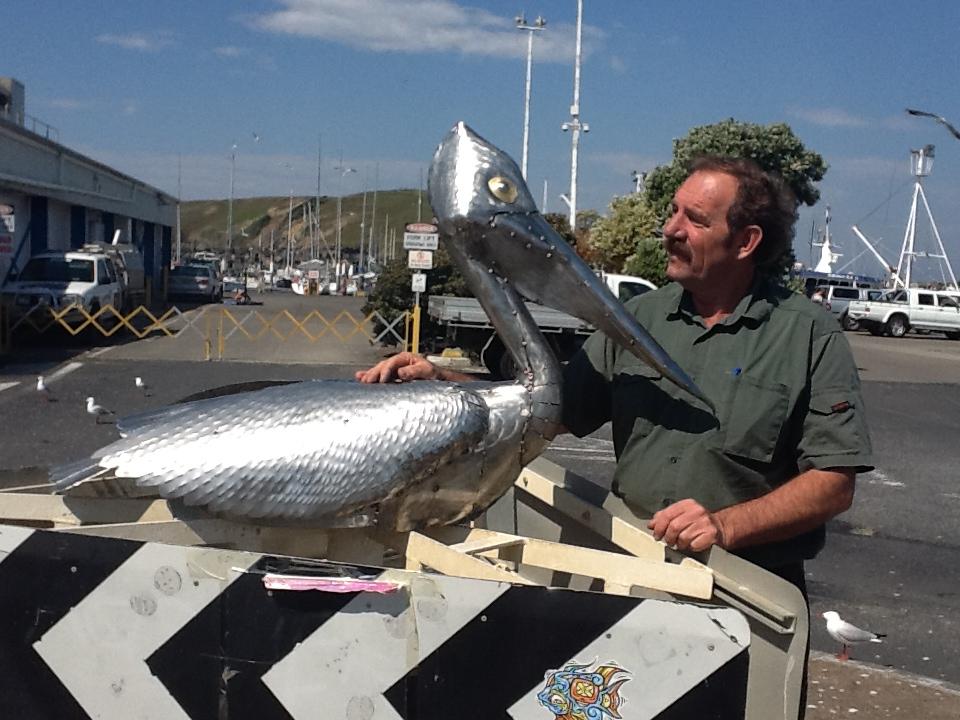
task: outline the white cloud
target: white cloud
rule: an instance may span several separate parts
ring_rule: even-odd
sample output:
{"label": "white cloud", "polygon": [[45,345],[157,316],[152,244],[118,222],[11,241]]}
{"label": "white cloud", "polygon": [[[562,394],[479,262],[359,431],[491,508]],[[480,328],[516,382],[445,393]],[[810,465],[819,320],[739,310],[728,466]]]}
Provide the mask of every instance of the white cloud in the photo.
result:
{"label": "white cloud", "polygon": [[854,115],[842,109],[836,108],[794,108],[788,108],[788,113],[794,117],[814,125],[834,128],[841,127],[854,128],[864,127],[869,124],[865,118]]}
{"label": "white cloud", "polygon": [[214,53],[223,58],[236,58],[247,54],[249,51],[245,48],[234,46],[222,46],[214,48]]}
{"label": "white cloud", "polygon": [[[280,0],[284,9],[248,17],[248,21],[253,27],[279,34],[311,37],[378,52],[396,51],[413,53],[458,52],[466,55],[519,58],[526,56],[525,34],[516,29],[514,18],[498,16],[483,9],[460,5],[450,0]],[[549,17],[546,29],[536,35],[534,54],[536,61],[563,62],[573,61],[575,26],[568,24],[549,24]],[[599,44],[605,36],[600,29],[584,25],[583,31],[584,54],[588,54],[590,46]]]}
{"label": "white cloud", "polygon": [[139,106],[137,102],[132,100],[126,100],[122,102],[121,111],[123,115],[128,116],[136,114],[139,109]]}
{"label": "white cloud", "polygon": [[75,110],[84,108],[89,106],[89,104],[83,101],[72,98],[56,98],[49,100],[47,104],[51,107],[64,110]]}
{"label": "white cloud", "polygon": [[624,73],[627,69],[627,63],[620,57],[615,55],[610,57],[610,66],[612,70],[618,73]]}
{"label": "white cloud", "polygon": [[148,34],[136,32],[122,34],[101,34],[96,37],[96,41],[103,44],[114,45],[127,49],[148,52],[156,51],[171,44],[173,40],[167,34],[159,33]]}

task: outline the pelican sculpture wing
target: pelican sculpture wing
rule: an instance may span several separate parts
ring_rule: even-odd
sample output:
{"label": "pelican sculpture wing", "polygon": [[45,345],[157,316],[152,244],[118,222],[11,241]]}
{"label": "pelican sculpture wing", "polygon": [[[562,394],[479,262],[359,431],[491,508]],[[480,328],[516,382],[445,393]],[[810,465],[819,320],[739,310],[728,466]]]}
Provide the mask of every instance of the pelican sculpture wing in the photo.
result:
{"label": "pelican sculpture wing", "polygon": [[229,516],[284,520],[312,520],[348,515],[403,491],[430,470],[474,449],[488,431],[489,413],[482,396],[466,387],[450,383],[424,382],[399,385],[366,385],[343,381],[310,381],[188,403],[130,418],[123,425],[125,437],[99,450],[89,463],[61,468],[53,478],[55,486],[63,490],[98,468],[96,479],[103,479],[103,471],[133,481],[139,488],[155,488],[162,497],[183,499],[188,505],[200,505]]}

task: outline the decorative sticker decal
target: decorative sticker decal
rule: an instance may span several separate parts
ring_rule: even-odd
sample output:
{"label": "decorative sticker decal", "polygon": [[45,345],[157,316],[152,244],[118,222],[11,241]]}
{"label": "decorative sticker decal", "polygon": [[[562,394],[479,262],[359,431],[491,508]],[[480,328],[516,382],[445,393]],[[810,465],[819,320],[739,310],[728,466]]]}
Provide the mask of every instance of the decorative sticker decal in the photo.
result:
{"label": "decorative sticker decal", "polygon": [[630,679],[630,672],[611,662],[597,667],[594,671],[587,669],[596,662],[584,664],[570,663],[561,669],[548,671],[545,675],[546,685],[537,697],[540,704],[549,710],[559,720],[605,720],[609,718],[621,719],[619,709],[626,699],[621,693],[621,686]]}

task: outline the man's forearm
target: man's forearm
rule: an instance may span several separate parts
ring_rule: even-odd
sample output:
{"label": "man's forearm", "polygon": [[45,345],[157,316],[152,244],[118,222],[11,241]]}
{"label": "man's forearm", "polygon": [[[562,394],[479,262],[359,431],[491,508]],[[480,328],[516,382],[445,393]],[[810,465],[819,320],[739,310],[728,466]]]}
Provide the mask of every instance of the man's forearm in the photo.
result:
{"label": "man's forearm", "polygon": [[849,508],[853,499],[855,484],[855,472],[847,467],[827,470],[808,470],[762,497],[717,511],[714,515],[722,530],[722,545],[727,549],[734,549],[787,539],[820,526],[833,517]]}

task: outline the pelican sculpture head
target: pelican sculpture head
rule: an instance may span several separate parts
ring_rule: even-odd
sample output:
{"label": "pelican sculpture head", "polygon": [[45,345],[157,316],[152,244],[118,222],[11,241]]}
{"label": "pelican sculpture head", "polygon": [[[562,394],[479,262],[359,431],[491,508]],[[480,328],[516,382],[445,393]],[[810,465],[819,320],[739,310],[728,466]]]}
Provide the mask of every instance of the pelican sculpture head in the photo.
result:
{"label": "pelican sculpture head", "polygon": [[686,374],[612,294],[602,281],[540,214],[518,167],[511,157],[481,137],[465,124],[459,121],[449,132],[436,151],[429,175],[428,195],[439,225],[454,256],[463,254],[510,282],[524,297],[578,317],[596,327],[677,385],[709,405],[709,401]]}

